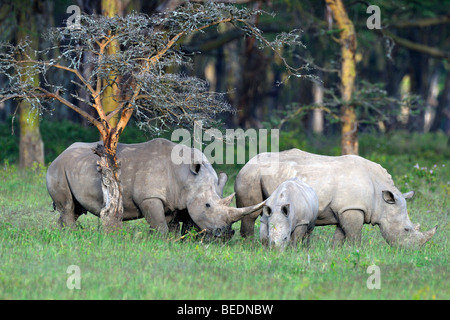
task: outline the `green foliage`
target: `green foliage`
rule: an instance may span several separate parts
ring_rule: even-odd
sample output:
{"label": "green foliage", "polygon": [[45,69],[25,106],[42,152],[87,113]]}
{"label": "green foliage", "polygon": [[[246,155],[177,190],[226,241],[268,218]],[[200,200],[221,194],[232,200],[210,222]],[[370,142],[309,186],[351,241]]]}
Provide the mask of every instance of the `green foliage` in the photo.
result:
{"label": "green foliage", "polygon": [[414,159],[427,159],[428,163],[442,161],[450,158],[450,149],[448,146],[448,137],[442,132],[431,133],[427,134],[413,133],[406,131],[394,131],[386,134],[372,134],[368,133],[360,135],[360,152],[362,156],[366,156],[372,153],[376,153],[394,156],[407,156],[415,165]]}
{"label": "green foliage", "polygon": [[[395,117],[401,114],[401,107],[407,107],[411,115],[417,115],[424,108],[425,104],[419,95],[406,95],[401,99],[389,96],[386,90],[382,88],[386,85],[382,83],[373,83],[363,80],[358,83],[352,96],[352,100],[348,103],[354,106],[357,114],[358,123],[368,125],[375,125],[382,121],[389,123],[395,121]],[[341,107],[345,102],[341,98],[336,88],[324,89],[324,95],[323,102],[319,105],[314,104],[306,105],[302,105],[298,103],[292,103],[286,106],[284,110],[277,111],[267,124],[271,126],[281,127],[285,124],[294,123],[294,127],[300,121],[310,114],[312,110],[317,108],[323,111],[326,119],[329,124],[341,123],[340,111]]]}
{"label": "green foliage", "polygon": [[9,121],[5,123],[0,123],[0,163],[7,161],[10,163],[18,163],[19,159],[19,134],[18,125],[15,129],[15,134],[12,134],[11,126],[11,122]]}
{"label": "green foliage", "polygon": [[[84,126],[67,120],[57,121],[51,121],[44,119],[40,124],[40,129],[44,145],[45,162],[49,163],[55,159],[58,155],[74,142],[90,142],[99,141],[100,137],[97,129],[91,126]],[[14,132],[12,132],[11,123],[12,122],[8,121],[4,123],[0,123],[0,150],[3,150],[0,154],[0,163],[7,161],[10,163],[18,163],[19,159],[19,131],[18,124],[14,122]],[[147,141],[155,137],[149,133],[139,130],[136,126],[131,123],[122,134],[120,142],[127,143],[137,143]],[[167,134],[165,136],[171,136]]]}

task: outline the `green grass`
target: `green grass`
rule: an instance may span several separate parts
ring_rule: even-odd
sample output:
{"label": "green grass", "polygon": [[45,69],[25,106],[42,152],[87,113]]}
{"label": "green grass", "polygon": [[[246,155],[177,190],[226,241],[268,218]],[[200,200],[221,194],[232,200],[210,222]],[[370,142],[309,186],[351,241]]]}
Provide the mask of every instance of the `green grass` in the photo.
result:
{"label": "green grass", "polygon": [[[448,158],[439,156],[439,151],[420,157],[420,151],[416,154],[411,146],[410,153],[388,154],[386,150],[367,152],[363,155],[382,164],[392,174],[397,186],[403,191],[414,189],[417,193],[408,208],[413,223],[421,223],[423,230],[439,224],[439,228],[434,238],[419,250],[404,250],[388,246],[376,226],[364,226],[362,245],[332,248],[331,241],[334,227],[318,227],[314,230],[310,248],[291,248],[284,252],[264,250],[257,239],[253,241],[244,240],[238,235],[239,223],[235,224],[236,236],[228,243],[208,243],[197,240],[175,241],[178,236],[170,235],[166,238],[148,232],[148,226],[144,220],[123,223],[123,229],[113,234],[103,234],[99,220],[92,215],[81,216],[76,230],[60,230],[57,226],[57,214],[52,211],[51,201],[45,186],[45,166],[22,171],[6,163],[0,166],[0,299],[449,299],[449,226],[450,162]],[[379,265],[381,273],[381,290],[369,290],[366,285],[369,275],[366,271],[371,264]],[[71,265],[79,265],[81,273],[81,290],[69,290],[66,284],[68,277],[67,268]],[[227,168],[230,178],[224,194],[231,193],[237,168]]]}

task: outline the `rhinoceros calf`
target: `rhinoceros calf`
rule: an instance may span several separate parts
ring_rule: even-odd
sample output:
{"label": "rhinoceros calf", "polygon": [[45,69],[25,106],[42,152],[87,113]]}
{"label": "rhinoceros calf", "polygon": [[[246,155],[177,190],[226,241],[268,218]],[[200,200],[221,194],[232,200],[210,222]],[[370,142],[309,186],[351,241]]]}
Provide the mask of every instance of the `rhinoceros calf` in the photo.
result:
{"label": "rhinoceros calf", "polygon": [[[221,198],[227,177],[224,173],[218,176],[204,155],[198,150],[179,145],[165,139],[155,139],[148,142],[137,144],[119,144],[117,148],[117,157],[121,165],[121,179],[124,211],[123,220],[145,218],[150,226],[164,233],[168,231],[168,223],[174,219],[174,212],[187,212],[195,224],[217,236],[232,236],[231,224],[245,215],[262,208],[263,204],[246,208],[233,208],[229,206],[234,194],[224,199]],[[61,214],[60,221],[63,226],[72,226],[80,215],[87,211],[99,216],[103,203],[103,196],[101,186],[101,176],[96,167],[99,157],[95,155],[92,149],[101,142],[93,143],[74,143],[57,157],[47,169],[47,188],[56,208]],[[177,152],[182,152],[201,160],[191,163],[172,161],[172,152],[177,145]]]}
{"label": "rhinoceros calf", "polygon": [[314,190],[308,185],[297,178],[292,178],[280,184],[269,197],[263,185],[263,192],[267,198],[261,219],[260,234],[260,239],[263,244],[283,249],[290,243],[295,246],[299,240],[304,240],[306,237],[309,243],[309,237],[315,225],[316,220],[318,216],[318,209],[319,205],[318,198]]}
{"label": "rhinoceros calf", "polygon": [[[409,246],[420,245],[431,239],[435,232],[437,227],[425,232],[419,232],[418,226],[414,226],[409,219],[406,206],[406,199],[411,198],[415,192],[403,194],[396,188],[390,174],[378,164],[358,156],[349,155],[343,156],[323,156],[309,153],[296,149],[275,153],[261,153],[250,160],[241,170],[235,180],[236,201],[238,207],[253,205],[264,200],[263,192],[261,186],[264,184],[270,195],[279,184],[292,177],[297,177],[312,187],[315,191],[319,199],[319,214],[315,226],[332,225],[337,225],[333,240],[334,244],[349,239],[357,242],[361,241],[361,231],[364,224],[378,225],[384,238],[388,243]],[[260,211],[242,219],[241,226],[241,235],[245,237],[254,234],[254,223]]]}

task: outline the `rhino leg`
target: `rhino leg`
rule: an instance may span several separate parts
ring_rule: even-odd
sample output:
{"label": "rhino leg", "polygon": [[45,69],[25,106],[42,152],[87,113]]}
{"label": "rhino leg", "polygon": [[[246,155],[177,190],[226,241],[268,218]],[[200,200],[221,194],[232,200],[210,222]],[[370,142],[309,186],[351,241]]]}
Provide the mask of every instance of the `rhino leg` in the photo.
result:
{"label": "rhino leg", "polygon": [[[241,221],[240,233],[242,237],[251,237],[254,235],[255,229],[254,231],[255,223],[255,222],[259,215],[261,214],[262,210],[258,210],[253,213],[242,218]],[[243,201],[236,193],[236,204],[237,208],[247,207],[263,201],[261,197],[261,201],[257,201],[260,199],[250,199],[250,201]]]}
{"label": "rhino leg", "polygon": [[362,211],[358,210],[346,210],[339,215],[339,224],[343,231],[345,235],[345,240],[346,240],[352,243],[359,244],[361,241],[362,229],[364,222],[364,215]]}
{"label": "rhino leg", "polygon": [[269,245],[268,230],[268,220],[266,216],[264,215],[263,215],[260,220],[260,238],[262,245],[267,247]]}
{"label": "rhino leg", "polygon": [[78,217],[75,215],[74,210],[74,206],[70,207],[71,206],[66,205],[64,209],[58,209],[57,207],[57,211],[60,212],[60,216],[59,221],[58,219],[61,228],[66,227],[74,227],[77,219]]}
{"label": "rhino leg", "polygon": [[166,224],[167,222],[169,232],[173,233],[178,234],[180,230],[180,223],[179,214],[178,210],[174,210],[176,211],[171,212],[169,220],[168,217],[167,213],[166,215]]}
{"label": "rhino leg", "polygon": [[56,199],[54,202],[54,208],[61,214],[58,221],[61,228],[67,227],[74,228],[77,220],[82,213],[82,211],[80,207],[76,205],[73,199],[69,198],[70,199]]}
{"label": "rhino leg", "polygon": [[308,225],[301,225],[296,227],[294,231],[291,235],[291,240],[290,240],[293,247],[297,247],[297,245],[301,243],[305,248],[309,248],[310,240],[313,229],[314,228],[308,228]]}
{"label": "rhino leg", "polygon": [[307,229],[306,234],[302,241],[302,243],[307,247],[305,248],[309,248],[310,244],[311,235],[313,230],[313,228],[311,229]]}
{"label": "rhino leg", "polygon": [[340,225],[337,225],[336,228],[335,232],[333,236],[332,243],[333,243],[333,247],[335,247],[342,244],[344,242],[345,238],[345,234]]}
{"label": "rhino leg", "polygon": [[240,233],[242,237],[247,238],[245,237],[250,237],[254,235],[254,229],[256,218],[257,217],[253,218],[251,215],[241,219],[241,224]]}
{"label": "rhino leg", "polygon": [[147,199],[142,202],[139,207],[150,227],[155,229],[160,232],[164,234],[168,233],[168,226],[166,221],[165,214],[164,206],[161,200],[156,198],[150,198],[152,199]]}

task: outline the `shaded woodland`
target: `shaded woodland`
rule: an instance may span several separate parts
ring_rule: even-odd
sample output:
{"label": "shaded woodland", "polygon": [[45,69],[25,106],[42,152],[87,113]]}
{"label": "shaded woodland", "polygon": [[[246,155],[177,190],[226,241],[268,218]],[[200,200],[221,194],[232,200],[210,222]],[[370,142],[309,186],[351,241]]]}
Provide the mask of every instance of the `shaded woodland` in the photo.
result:
{"label": "shaded woodland", "polygon": [[[170,72],[194,76],[207,81],[209,91],[222,93],[235,112],[219,114],[225,128],[279,128],[286,131],[301,131],[311,135],[342,135],[342,154],[358,153],[357,133],[371,130],[383,132],[406,130],[413,132],[443,131],[450,136],[450,17],[448,13],[450,1],[405,1],[382,0],[374,2],[360,1],[305,0],[299,1],[281,0],[263,1],[238,0],[234,1],[213,1],[264,11],[270,14],[252,16],[252,23],[259,28],[267,39],[275,40],[276,34],[296,30],[304,46],[284,47],[282,55],[288,64],[300,68],[295,77],[288,73],[281,58],[272,50],[262,48],[254,38],[226,23],[211,27],[202,32],[184,37],[177,46],[177,50],[187,55],[193,63],[180,65]],[[31,41],[30,49],[38,52],[48,46],[48,39],[42,36],[50,27],[64,27],[72,13],[66,10],[71,5],[77,5],[83,13],[110,16],[125,16],[133,12],[148,14],[170,12],[186,5],[184,0],[146,1],[130,0],[62,1],[29,0],[13,1],[1,0],[0,14],[1,40],[14,44],[27,39]],[[25,101],[5,100],[0,105],[0,122],[10,122],[12,117],[20,124],[21,152],[21,166],[28,166],[35,161],[43,162],[43,148],[39,130],[39,119],[44,118],[54,121],[69,120],[86,126],[91,124],[76,112],[54,104],[44,114]],[[49,75],[52,81],[80,96],[90,96],[75,84],[74,79],[57,70]],[[381,29],[368,29],[367,24],[371,14],[366,11],[370,3],[379,6]],[[65,98],[93,117],[97,116],[88,105],[66,93]],[[88,76],[91,72],[87,53],[80,73]],[[0,74],[0,84],[9,80]],[[40,57],[49,61],[54,57]],[[38,84],[42,79],[31,79]]]}

